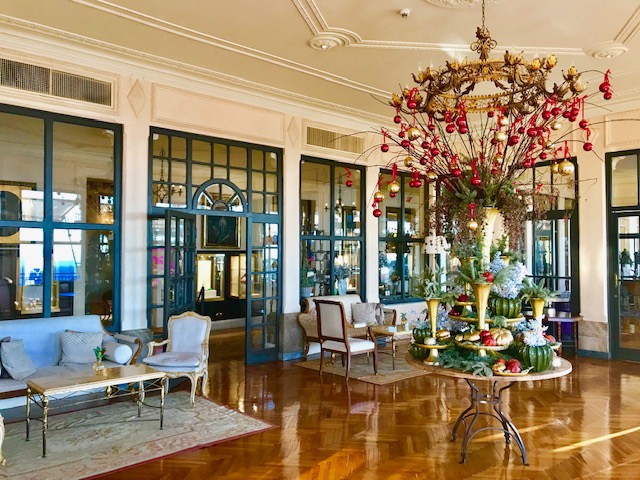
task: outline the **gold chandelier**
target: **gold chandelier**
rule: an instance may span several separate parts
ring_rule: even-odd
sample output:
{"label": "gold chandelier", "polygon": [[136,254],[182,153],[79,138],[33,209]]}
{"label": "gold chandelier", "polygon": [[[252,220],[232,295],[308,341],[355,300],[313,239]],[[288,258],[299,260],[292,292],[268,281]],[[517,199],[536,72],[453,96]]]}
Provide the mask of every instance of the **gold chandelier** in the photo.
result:
{"label": "gold chandelier", "polygon": [[[478,60],[455,60],[438,69],[430,67],[411,75],[416,85],[393,94],[390,103],[395,110],[394,123],[398,125],[398,131],[383,129],[382,151],[395,154],[389,165],[392,169],[392,180],[388,183],[389,195],[393,198],[398,191],[396,179],[398,166],[413,173],[409,187],[419,187],[425,182],[439,180],[448,189],[473,206],[498,206],[500,195],[513,193],[518,176],[528,168],[534,167],[537,161],[550,161],[552,173],[571,174],[573,169],[568,141],[561,142],[553,136],[568,124],[576,121],[586,137],[582,147],[586,151],[592,150],[589,122],[584,117],[584,106],[588,96],[583,94],[587,86],[580,81],[581,73],[573,66],[562,72],[562,82],[551,84],[549,77],[558,61],[554,55],[526,61],[521,54],[505,53],[502,58],[490,58],[490,52],[498,45],[485,26],[485,0],[482,0],[482,26],[477,28],[475,41],[469,48],[480,55]],[[385,198],[381,182],[373,196],[374,216],[381,216],[379,205]],[[599,89],[607,101],[613,96],[608,71]]]}

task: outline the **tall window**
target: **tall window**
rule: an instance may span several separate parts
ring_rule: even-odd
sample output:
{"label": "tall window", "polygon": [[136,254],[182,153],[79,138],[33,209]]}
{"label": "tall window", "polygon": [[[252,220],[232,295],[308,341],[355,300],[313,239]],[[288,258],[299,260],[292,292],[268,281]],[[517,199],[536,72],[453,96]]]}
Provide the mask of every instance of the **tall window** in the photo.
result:
{"label": "tall window", "polygon": [[364,216],[362,210],[363,200],[364,168],[341,164],[303,156],[301,168],[301,291],[304,296],[355,293],[363,295],[364,291],[363,253],[364,249]]}
{"label": "tall window", "polygon": [[413,291],[423,273],[427,260],[423,251],[425,234],[427,229],[428,194],[434,187],[430,184],[422,184],[420,188],[410,187],[411,175],[402,171],[395,180],[401,189],[393,196],[387,187],[393,181],[392,172],[383,172],[380,181],[380,187],[386,197],[380,206],[382,214],[379,218],[379,257],[378,261],[379,271],[379,295],[382,300],[393,301],[409,299],[417,296]]}
{"label": "tall window", "polygon": [[118,307],[119,196],[121,145],[121,126],[8,106],[0,106],[0,230],[0,319],[99,313],[115,329],[119,328]]}
{"label": "tall window", "polygon": [[[564,311],[576,313],[580,311],[578,259],[578,223],[577,200],[578,189],[577,176],[577,165],[572,175],[553,174],[548,162],[525,172],[518,183],[524,183],[526,188],[540,191],[542,195],[536,197],[535,202],[545,202],[544,208],[547,212],[544,218],[530,221],[526,223],[525,254],[525,264],[536,282],[543,278],[547,287],[560,292],[560,298],[556,305]],[[543,195],[551,192],[550,196]]]}

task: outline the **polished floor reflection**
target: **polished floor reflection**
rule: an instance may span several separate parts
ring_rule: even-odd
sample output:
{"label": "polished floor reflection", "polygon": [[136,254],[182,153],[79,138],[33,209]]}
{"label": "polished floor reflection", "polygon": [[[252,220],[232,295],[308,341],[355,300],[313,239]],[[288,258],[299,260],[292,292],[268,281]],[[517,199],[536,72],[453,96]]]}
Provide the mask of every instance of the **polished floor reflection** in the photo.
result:
{"label": "polished floor reflection", "polygon": [[554,380],[518,384],[505,394],[507,413],[517,426],[527,447],[530,466],[523,466],[516,446],[507,448],[500,433],[490,431],[471,442],[466,465],[460,465],[460,442],[450,442],[451,428],[456,418],[468,405],[468,387],[465,382],[437,376],[424,376],[384,386],[376,386],[352,380],[346,385],[342,378],[329,375],[320,378],[316,372],[297,367],[294,362],[245,367],[242,360],[214,360],[210,367],[211,388],[208,398],[275,424],[279,428],[248,437],[162,459],[105,476],[110,479],[338,479],[342,478],[365,479],[528,479],[629,478],[640,473],[640,364],[570,357],[575,366],[572,375]]}

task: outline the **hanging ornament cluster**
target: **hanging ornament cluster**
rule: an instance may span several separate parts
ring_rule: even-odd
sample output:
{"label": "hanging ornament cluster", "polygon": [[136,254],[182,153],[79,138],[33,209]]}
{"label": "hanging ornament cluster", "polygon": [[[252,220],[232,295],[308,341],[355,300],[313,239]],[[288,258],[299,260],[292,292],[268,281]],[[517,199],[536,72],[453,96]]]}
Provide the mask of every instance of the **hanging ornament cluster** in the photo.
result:
{"label": "hanging ornament cluster", "polygon": [[[481,55],[478,61],[454,60],[438,70],[430,67],[412,75],[416,86],[406,87],[398,94],[393,94],[390,103],[395,112],[393,121],[399,130],[382,129],[382,152],[390,152],[389,142],[394,145],[392,167],[398,165],[412,173],[409,187],[421,187],[424,181],[440,180],[449,191],[463,196],[473,192],[474,202],[479,205],[494,205],[501,192],[512,192],[518,176],[525,170],[536,166],[536,162],[554,160],[558,173],[567,175],[574,172],[567,141],[561,149],[561,161],[557,162],[556,136],[560,130],[580,129],[584,135],[583,151],[592,151],[590,124],[584,115],[585,103],[590,96],[583,93],[587,87],[580,80],[581,74],[572,66],[562,73],[562,82],[548,79],[558,60],[553,55],[528,61],[520,54],[505,53],[503,58],[491,59],[488,53],[497,45],[484,25],[484,4],[483,0],[483,21],[476,33],[477,40],[470,47]],[[598,90],[606,101],[613,97],[608,70]],[[395,172],[392,181],[388,184],[389,192],[393,192],[397,185]],[[382,201],[381,197],[373,195],[376,208]]]}

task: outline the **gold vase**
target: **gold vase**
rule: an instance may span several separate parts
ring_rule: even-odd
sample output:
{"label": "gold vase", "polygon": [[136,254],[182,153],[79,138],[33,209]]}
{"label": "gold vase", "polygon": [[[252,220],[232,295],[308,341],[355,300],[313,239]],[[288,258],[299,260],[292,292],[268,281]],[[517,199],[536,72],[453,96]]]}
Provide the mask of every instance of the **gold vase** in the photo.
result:
{"label": "gold vase", "polygon": [[[485,317],[488,304],[489,295],[493,284],[491,283],[472,283],[472,287],[475,298],[478,321],[478,330],[482,331],[486,329]],[[477,353],[481,356],[486,356],[486,349],[480,349]]]}
{"label": "gold vase", "polygon": [[485,267],[489,265],[491,261],[490,250],[492,244],[495,225],[496,221],[500,216],[500,211],[493,207],[488,207],[484,209],[484,219],[481,232],[482,238],[482,263]]}
{"label": "gold vase", "polygon": [[[435,339],[436,338],[437,324],[437,315],[439,306],[441,302],[441,298],[432,298],[427,300],[428,313],[431,325],[431,337]],[[435,348],[430,348],[430,353],[428,357],[424,362],[425,364],[430,365],[439,365],[438,354],[438,350]]]}
{"label": "gold vase", "polygon": [[531,305],[533,311],[533,315],[534,319],[538,320],[539,319],[543,316],[543,312],[545,301],[544,299],[535,297],[537,298],[531,298],[529,301]]}

